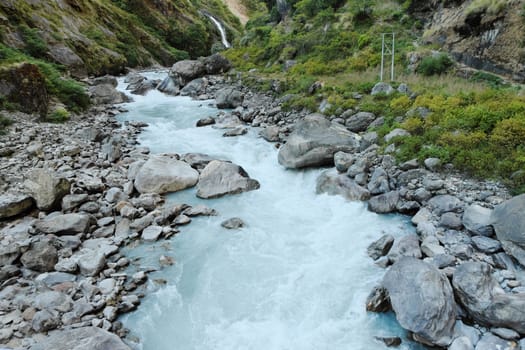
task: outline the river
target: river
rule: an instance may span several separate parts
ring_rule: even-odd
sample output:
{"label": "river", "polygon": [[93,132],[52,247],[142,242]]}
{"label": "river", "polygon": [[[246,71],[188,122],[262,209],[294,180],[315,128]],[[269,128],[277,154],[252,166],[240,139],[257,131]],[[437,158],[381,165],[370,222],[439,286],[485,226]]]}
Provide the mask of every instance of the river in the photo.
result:
{"label": "river", "polygon": [[[372,287],[380,281],[384,272],[366,255],[366,247],[386,232],[398,237],[414,230],[405,216],[379,215],[367,211],[365,203],[347,201],[340,197],[315,194],[315,180],[322,170],[293,171],[284,169],[277,162],[277,148],[258,137],[256,129],[251,129],[247,135],[236,137],[221,137],[223,131],[210,127],[196,128],[195,124],[198,119],[218,113],[210,101],[195,101],[185,97],[171,97],[152,90],[147,96],[134,96],[135,101],[124,106],[130,111],[122,114],[120,120],[140,120],[150,124],[138,138],[141,144],[150,148],[153,153],[175,153],[200,152],[241,165],[250,175],[262,184],[259,190],[212,200],[197,199],[194,188],[169,195],[169,201],[194,205],[203,204],[218,210],[219,216],[196,218],[171,239],[129,249],[129,256],[140,258],[140,266],[158,266],[159,255],[174,257],[175,263],[151,274],[147,294],[138,310],[119,319],[140,341],[139,350],[233,350],[240,349],[288,350],[388,349],[373,336],[404,336],[392,313],[384,316],[365,312],[365,300]],[[226,230],[219,224],[230,217],[240,217],[247,225],[239,230]],[[423,349],[417,345],[404,340],[399,349]],[[121,80],[119,88],[125,88]]]}

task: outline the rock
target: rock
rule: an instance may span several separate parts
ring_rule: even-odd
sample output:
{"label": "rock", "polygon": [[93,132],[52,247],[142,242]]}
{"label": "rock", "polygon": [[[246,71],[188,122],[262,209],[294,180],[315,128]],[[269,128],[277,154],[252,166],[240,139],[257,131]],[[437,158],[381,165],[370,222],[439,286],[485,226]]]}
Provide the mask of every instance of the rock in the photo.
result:
{"label": "rock", "polygon": [[376,260],[383,256],[387,255],[393,245],[394,241],[394,237],[390,234],[386,234],[380,238],[369,245],[367,249],[368,254],[372,259]]}
{"label": "rock", "polygon": [[509,340],[516,340],[520,338],[520,334],[515,331],[511,329],[505,328],[491,328],[490,331],[497,336],[504,339]]}
{"label": "rock", "polygon": [[368,296],[366,302],[366,310],[373,312],[387,312],[391,310],[391,306],[389,297],[388,292],[384,287],[380,286],[376,286],[371,292]]}
{"label": "rock", "polygon": [[474,204],[465,208],[462,220],[463,224],[468,231],[474,234],[490,237],[494,234],[491,220],[492,210],[487,208],[482,207],[476,204]]}
{"label": "rock", "polygon": [[112,322],[113,321],[117,318],[118,314],[118,310],[116,307],[112,306],[106,306],[103,311],[103,315],[105,319]]}
{"label": "rock", "polygon": [[525,266],[525,215],[522,214],[525,212],[525,194],[522,194],[511,199],[499,205],[497,205],[492,213],[491,218],[497,237],[501,243],[506,253],[512,256],[523,266]]}
{"label": "rock", "polygon": [[455,339],[452,343],[448,348],[448,350],[474,350],[474,347],[471,341],[468,337],[464,336]]}
{"label": "rock", "polygon": [[476,346],[474,350],[519,350],[519,345],[515,342],[502,339],[490,333],[485,333],[482,337]]}
{"label": "rock", "polygon": [[241,106],[244,98],[243,94],[239,91],[233,88],[224,88],[216,92],[215,96],[216,104],[217,108],[221,109],[230,108],[235,108]]}
{"label": "rock", "polygon": [[183,87],[180,91],[180,95],[183,96],[193,96],[193,97],[201,95],[205,93],[208,85],[208,80],[204,78],[198,78],[191,81]]}
{"label": "rock", "polygon": [[463,202],[456,197],[449,195],[439,195],[434,197],[429,200],[428,204],[433,210],[437,215],[441,215],[447,212],[455,212],[463,208]]}
{"label": "rock", "polygon": [[143,230],[142,235],[142,239],[146,241],[155,241],[159,238],[163,231],[163,228],[160,226],[148,226]]}
{"label": "rock", "polygon": [[441,216],[439,224],[443,227],[448,228],[459,230],[462,226],[462,222],[461,218],[458,214],[450,212],[446,212]]}
{"label": "rock", "polygon": [[349,118],[345,123],[345,125],[350,131],[355,132],[362,132],[366,130],[369,126],[376,118],[375,114],[368,112],[359,112]]}
{"label": "rock", "polygon": [[212,55],[204,58],[203,62],[207,74],[214,75],[224,73],[230,70],[233,64],[226,58],[218,53]]}
{"label": "rock", "polygon": [[121,141],[120,137],[116,137],[112,136],[113,137],[109,137],[102,145],[101,148],[101,152],[102,154],[104,159],[108,160],[109,162],[114,163],[118,160],[119,160],[122,155],[121,145]]}
{"label": "rock", "polygon": [[236,217],[225,220],[221,224],[221,226],[227,229],[238,229],[244,227],[245,224],[244,223],[242,219]]}
{"label": "rock", "polygon": [[29,173],[28,178],[24,183],[24,186],[28,192],[35,200],[38,209],[45,211],[49,211],[59,207],[62,199],[65,195],[69,194],[71,185],[68,180],[51,171],[44,169],[34,169]]}
{"label": "rock", "polygon": [[410,160],[403,163],[399,165],[400,169],[404,171],[415,169],[417,169],[419,166],[419,162],[417,158]]}
{"label": "rock", "polygon": [[225,132],[222,136],[225,137],[231,137],[238,136],[242,135],[247,134],[248,130],[246,127],[242,126],[238,126],[238,127],[231,129]]}
{"label": "rock", "polygon": [[413,257],[418,259],[422,258],[422,254],[419,243],[419,237],[415,234],[408,234],[396,239],[393,246],[387,256],[388,256],[389,260],[394,263],[403,257]]}
{"label": "rock", "polygon": [[343,152],[336,152],[334,155],[334,163],[337,170],[338,171],[342,173],[345,173],[348,169],[355,161],[355,157],[351,154]]}
{"label": "rock", "polygon": [[432,219],[432,213],[425,207],[423,207],[412,217],[411,222],[416,226],[421,223],[430,221],[431,217]]}
{"label": "rock", "polygon": [[61,312],[66,312],[70,311],[73,307],[73,300],[67,295],[63,293],[55,291],[49,291],[40,293],[35,296],[34,302],[33,306],[40,310],[50,309],[55,310]]}
{"label": "rock", "polygon": [[206,70],[206,69],[203,63],[197,60],[183,60],[175,63],[170,70],[169,76],[176,80],[180,82],[180,85],[185,86],[189,82],[204,75]]}
{"label": "rock", "polygon": [[21,253],[21,250],[18,244],[11,244],[4,246],[5,245],[0,245],[0,266],[10,265],[12,264],[17,260]]}
{"label": "rock", "polygon": [[73,235],[87,232],[90,224],[90,216],[85,214],[70,213],[68,214],[49,216],[35,222],[34,226],[37,231],[45,234],[64,235]]}
{"label": "rock", "polygon": [[4,194],[0,194],[0,219],[10,218],[21,214],[27,211],[32,208],[33,204],[32,198],[28,196],[23,194],[6,193]]}
{"label": "rock", "polygon": [[250,178],[249,176],[243,168],[235,164],[223,161],[213,160],[201,172],[197,186],[197,195],[198,197],[207,199],[220,197],[229,194],[236,194],[257,189],[261,186],[258,181]]}
{"label": "rock", "polygon": [[259,135],[264,139],[269,142],[277,142],[281,140],[280,136],[279,135],[280,131],[279,127],[271,125],[260,130]]}
{"label": "rock", "polygon": [[178,81],[173,78],[174,77],[168,76],[157,86],[157,90],[158,90],[166,94],[174,96],[178,95],[180,91],[180,87]]}
{"label": "rock", "polygon": [[39,241],[31,244],[30,249],[23,254],[21,258],[21,261],[24,266],[29,269],[41,272],[54,271],[54,267],[58,260],[58,253],[55,247],[46,241]]}
{"label": "rock", "polygon": [[329,165],[333,164],[333,158],[335,153],[339,151],[352,153],[359,148],[359,136],[346,130],[343,126],[330,122],[323,116],[319,114],[311,114],[296,123],[295,129],[289,137],[286,144],[279,149],[278,160],[280,164],[287,168],[301,168],[305,167]]}
{"label": "rock", "polygon": [[492,239],[488,237],[482,236],[475,236],[473,237],[472,238],[472,242],[475,248],[484,253],[492,254],[497,252],[501,250],[503,248],[502,247],[501,243],[497,240]]}
{"label": "rock", "polygon": [[330,170],[322,172],[318,178],[316,184],[316,193],[326,193],[329,195],[340,195],[349,200],[354,201],[363,201],[370,198],[370,194],[368,190],[360,186],[353,180],[343,174],[337,174]]}
{"label": "rock", "polygon": [[138,172],[134,181],[134,185],[138,192],[143,193],[159,193],[159,194],[178,191],[193,186],[197,183],[200,174],[188,164],[182,161],[177,160],[173,155],[156,155],[150,157]]}
{"label": "rock", "polygon": [[396,211],[399,200],[399,191],[391,191],[371,198],[368,203],[368,210],[377,213],[390,213]]}
{"label": "rock", "polygon": [[83,193],[81,194],[73,194],[67,195],[62,198],[62,210],[65,211],[69,211],[75,208],[88,201],[89,197],[87,193]]}
{"label": "rock", "polygon": [[424,160],[424,164],[427,169],[431,171],[435,171],[438,170],[441,165],[441,160],[438,158],[428,158]]}
{"label": "rock", "polygon": [[214,216],[218,215],[217,211],[204,205],[198,205],[196,206],[190,207],[184,210],[183,214],[189,217],[202,216]]}
{"label": "rock", "polygon": [[378,143],[378,136],[377,132],[373,131],[363,134],[362,137],[360,147],[360,151],[364,151],[369,147]]}
{"label": "rock", "polygon": [[481,324],[498,327],[510,328],[522,334],[525,332],[525,299],[522,295],[505,293],[492,275],[490,265],[478,262],[465,262],[457,267],[453,275],[452,281],[456,296],[458,301],[468,313],[469,317]]}
{"label": "rock", "polygon": [[389,95],[393,93],[395,91],[391,85],[387,83],[383,82],[379,82],[372,88],[371,95],[384,94]]}
{"label": "rock", "polygon": [[83,248],[81,251],[74,255],[81,273],[84,276],[94,276],[98,274],[102,270],[106,264],[106,261],[104,252],[86,248]]}
{"label": "rock", "polygon": [[89,87],[89,95],[93,104],[98,105],[103,105],[108,104],[110,105],[123,103],[129,101],[129,98],[123,93],[117,90],[113,85],[109,84],[102,84],[98,85]]}
{"label": "rock", "polygon": [[456,319],[456,307],[453,292],[448,279],[433,266],[416,258],[404,257],[397,262],[387,271],[382,283],[389,294],[390,300],[397,319],[402,327],[414,333],[414,339],[427,345],[448,346],[452,341],[453,330]]}
{"label": "rock", "polygon": [[[35,313],[32,319],[32,327],[34,331],[39,332],[45,332],[57,328],[60,324],[60,319],[58,313],[54,312],[51,312],[47,310],[42,310]],[[46,349],[51,349],[50,347]],[[52,348],[55,349],[57,348]]]}
{"label": "rock", "polygon": [[423,240],[421,244],[421,249],[422,253],[426,255],[428,257],[433,257],[439,255],[445,255],[445,252],[446,253],[444,249],[439,243],[438,239],[434,236],[428,236],[423,239]]}
{"label": "rock", "polygon": [[410,136],[410,133],[404,129],[396,128],[384,136],[384,140],[388,143],[394,138],[397,137],[401,137]]}
{"label": "rock", "polygon": [[196,124],[196,127],[202,127],[215,124],[216,122],[214,118],[210,116],[211,117],[207,117],[199,119]]}
{"label": "rock", "polygon": [[401,338],[397,337],[377,337],[376,335],[375,339],[381,341],[388,347],[396,347],[400,345],[401,345],[402,341]]}
{"label": "rock", "polygon": [[381,167],[377,167],[372,174],[372,175],[368,184],[368,189],[372,195],[376,195],[385,193],[390,191],[389,181],[388,176],[385,170]]}
{"label": "rock", "polygon": [[32,346],[30,350],[47,350],[51,349],[56,350],[91,350],[95,349],[106,350],[132,350],[121,341],[119,337],[100,328],[94,327],[83,327],[81,328],[75,328],[67,330],[63,330],[52,332],[48,336]]}

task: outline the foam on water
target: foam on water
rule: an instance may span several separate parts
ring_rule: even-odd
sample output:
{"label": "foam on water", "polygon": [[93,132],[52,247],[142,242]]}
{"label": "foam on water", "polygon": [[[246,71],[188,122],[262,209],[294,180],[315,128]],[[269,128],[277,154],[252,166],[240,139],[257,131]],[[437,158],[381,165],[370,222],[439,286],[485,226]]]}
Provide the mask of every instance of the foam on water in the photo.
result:
{"label": "foam on water", "polygon": [[[152,274],[150,280],[165,279],[168,283],[160,287],[150,281],[150,292],[136,311],[121,318],[125,326],[141,339],[140,348],[146,350],[176,350],[207,349],[220,350],[251,349],[288,350],[387,349],[385,345],[375,340],[373,336],[391,336],[404,334],[391,315],[368,314],[365,310],[365,299],[372,287],[380,281],[384,271],[376,266],[366,254],[366,247],[386,232],[399,236],[413,230],[406,218],[399,216],[380,216],[367,211],[365,204],[346,201],[339,197],[315,194],[315,179],[322,170],[294,171],[286,170],[277,164],[277,151],[274,146],[257,137],[256,129],[241,137],[221,137],[223,131],[210,127],[194,128],[197,119],[217,113],[208,101],[193,101],[189,98],[167,97],[155,91],[144,97],[139,96],[126,107],[131,111],[120,117],[124,120],[143,120],[151,125],[140,135],[140,142],[155,152],[199,152],[236,162],[262,184],[259,190],[207,201],[196,198],[194,188],[170,195],[170,201],[193,204],[205,204],[218,210],[220,216],[195,219],[168,242],[164,241],[142,245],[129,251],[130,256],[140,257],[142,266],[158,265],[158,257],[162,254],[174,256],[175,264]],[[221,221],[234,216],[241,217],[247,226],[235,232],[220,227]],[[417,345],[404,342],[400,349],[419,349]]]}

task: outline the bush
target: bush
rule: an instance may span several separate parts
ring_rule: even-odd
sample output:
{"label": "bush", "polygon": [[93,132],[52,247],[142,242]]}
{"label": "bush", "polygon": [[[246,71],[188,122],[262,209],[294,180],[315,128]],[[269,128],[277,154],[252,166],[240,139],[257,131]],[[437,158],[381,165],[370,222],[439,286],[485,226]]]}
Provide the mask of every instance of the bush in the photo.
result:
{"label": "bush", "polygon": [[417,69],[417,72],[421,74],[426,76],[439,75],[444,73],[451,67],[453,63],[451,59],[445,54],[438,54],[440,55],[426,57],[422,60]]}
{"label": "bush", "polygon": [[31,56],[38,58],[44,58],[48,50],[47,44],[41,37],[37,28],[30,28],[26,25],[20,25],[19,30],[22,36],[25,43],[25,52]]}
{"label": "bush", "polygon": [[62,108],[58,108],[55,110],[46,117],[46,121],[49,121],[55,123],[62,123],[68,120],[69,120],[70,115],[68,111],[66,109]]}

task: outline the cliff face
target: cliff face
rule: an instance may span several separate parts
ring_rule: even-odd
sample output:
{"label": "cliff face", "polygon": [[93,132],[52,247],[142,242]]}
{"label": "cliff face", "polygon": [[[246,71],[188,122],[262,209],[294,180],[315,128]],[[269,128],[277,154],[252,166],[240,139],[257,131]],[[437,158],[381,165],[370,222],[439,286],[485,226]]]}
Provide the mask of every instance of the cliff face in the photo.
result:
{"label": "cliff face", "polygon": [[223,21],[230,33],[238,30],[240,26],[238,20],[230,14],[220,0],[181,1],[175,0],[57,0],[53,1],[37,0],[2,0],[0,4],[0,44],[20,50],[31,56],[47,60],[65,65],[74,76],[81,77],[91,74],[99,75],[108,73],[113,74],[119,73],[126,66],[148,66],[154,64],[171,65],[174,61],[190,56],[208,55],[212,46],[219,39],[215,28],[200,11],[205,10]]}
{"label": "cliff face", "polygon": [[483,2],[478,0],[421,1],[413,0],[409,9],[411,13],[425,23],[424,42],[435,44],[449,52],[459,61],[474,68],[508,76],[520,82],[525,81],[525,34],[524,2],[520,0]]}

